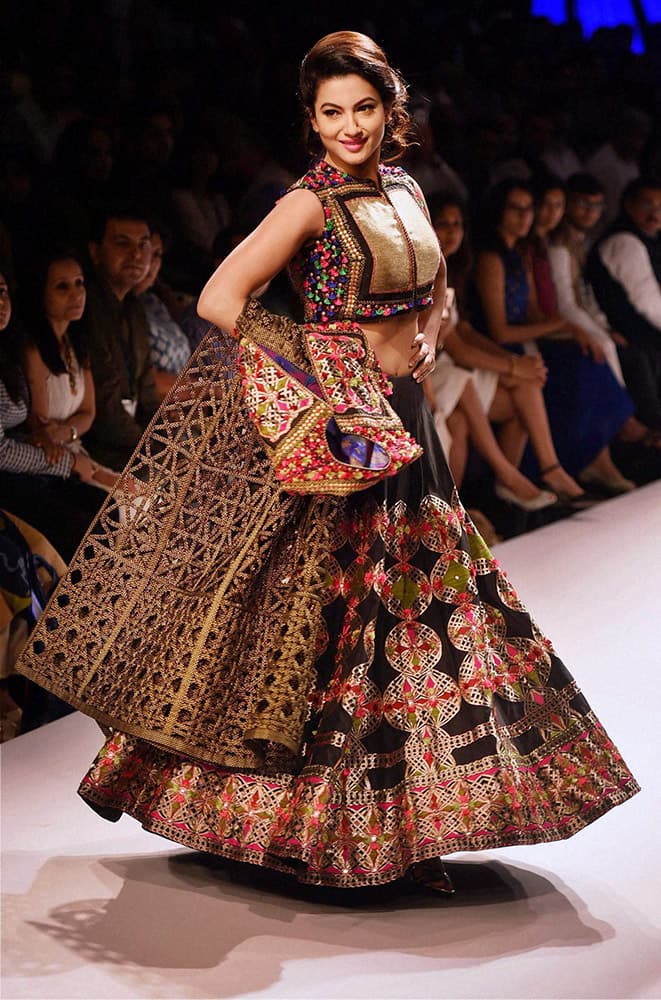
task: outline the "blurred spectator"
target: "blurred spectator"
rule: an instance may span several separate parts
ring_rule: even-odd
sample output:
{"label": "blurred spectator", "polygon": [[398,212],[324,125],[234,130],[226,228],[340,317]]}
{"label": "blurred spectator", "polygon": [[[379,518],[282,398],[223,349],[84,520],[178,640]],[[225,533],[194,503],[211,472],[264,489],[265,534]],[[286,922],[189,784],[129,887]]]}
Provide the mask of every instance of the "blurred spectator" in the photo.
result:
{"label": "blurred spectator", "polygon": [[[30,422],[35,442],[64,447],[74,454],[86,454],[82,445],[82,437],[90,428],[95,418],[95,394],[86,339],[81,321],[85,309],[86,293],[82,267],[72,252],[63,250],[41,255],[33,266],[30,282],[26,284],[22,298],[22,320],[26,335],[24,366],[31,397]],[[99,465],[92,474],[91,484],[109,491],[117,481],[117,474]]]}
{"label": "blurred spectator", "polygon": [[90,485],[96,468],[87,455],[71,454],[62,446],[43,441],[37,448],[27,422],[29,399],[28,389],[21,363],[22,342],[11,320],[11,300],[4,276],[0,275],[0,506],[21,517],[47,536],[66,560],[70,559],[87,529],[103,498],[99,490]]}
{"label": "blurred spectator", "polygon": [[219,233],[229,227],[231,214],[227,200],[219,190],[217,178],[219,165],[219,156],[212,143],[207,137],[198,134],[191,137],[185,144],[185,165],[181,170],[173,191],[172,196],[181,232],[186,241],[206,252],[211,259],[214,241]]}
{"label": "blurred spectator", "polygon": [[543,167],[547,172],[563,181],[573,174],[581,171],[581,162],[579,156],[567,140],[568,124],[568,114],[556,107],[551,117],[553,127],[547,138],[547,142],[540,156]]}
{"label": "blurred spectator", "polygon": [[173,222],[171,161],[174,149],[176,128],[174,114],[164,107],[157,107],[138,117],[125,128],[118,158],[114,187],[119,197],[128,200],[131,204],[139,206],[144,218],[159,218],[171,227]]}
{"label": "blurred spectator", "polygon": [[445,160],[435,147],[433,132],[430,121],[430,109],[426,106],[420,103],[414,108],[412,116],[416,126],[417,143],[410,146],[405,159],[400,163],[417,181],[426,197],[442,192],[450,192],[463,202],[468,200],[468,192],[466,186],[458,174]]}
{"label": "blurred spectator", "polygon": [[23,76],[23,86],[14,103],[2,118],[0,135],[4,141],[27,149],[41,162],[47,163],[51,160],[57,140],[66,126],[82,114],[76,98],[76,74],[68,59],[61,57],[39,59],[35,66],[33,77]]}
{"label": "blurred spectator", "polygon": [[561,316],[581,329],[599,345],[616,379],[624,386],[624,381],[615,343],[621,339],[618,333],[610,331],[606,317],[599,308],[591,288],[584,279],[587,256],[586,241],[604,209],[604,193],[601,184],[589,174],[581,173],[571,176],[566,184],[567,198],[565,215],[562,224],[546,228],[544,213],[538,209],[535,229],[539,239],[549,239],[548,255],[557,301],[557,309]]}
{"label": "blurred spectator", "polygon": [[53,242],[66,243],[85,255],[94,220],[110,199],[110,187],[114,158],[114,144],[109,127],[100,120],[85,118],[70,124],[62,134],[55,149],[53,167],[53,185],[48,187],[46,223]]}
{"label": "blurred spectator", "polygon": [[661,430],[661,286],[661,181],[641,178],[632,182],[625,191],[622,202],[622,214],[611,230],[592,251],[588,262],[587,275],[610,325],[624,337],[626,344],[620,346],[619,353],[626,384],[635,402],[637,417],[655,431]]}
{"label": "blurred spectator", "polygon": [[133,290],[144,309],[147,322],[150,348],[150,358],[153,369],[153,376],[159,396],[163,398],[172,386],[190,357],[191,351],[187,337],[172,316],[167,306],[158,293],[165,291],[172,297],[171,289],[159,287],[159,276],[163,262],[164,244],[162,234],[156,226],[152,226],[151,237],[151,263],[145,277]]}
{"label": "blurred spectator", "polygon": [[558,314],[558,300],[549,259],[549,234],[554,231],[563,219],[566,205],[566,195],[564,185],[560,180],[549,175],[543,175],[534,182],[535,210],[534,224],[530,239],[529,254],[539,307],[542,313],[548,316]]}
{"label": "blurred spectator", "polygon": [[615,120],[610,131],[610,138],[585,161],[585,170],[599,181],[603,189],[605,198],[605,206],[597,227],[597,233],[603,233],[618,215],[622,194],[627,185],[639,175],[639,162],[651,130],[651,123],[648,115],[638,109],[627,108]]}
{"label": "blurred spectator", "polygon": [[87,321],[92,372],[96,391],[96,416],[89,435],[90,450],[105,464],[120,471],[126,465],[146,426],[158,407],[160,400],[153,378],[147,324],[144,309],[132,292],[144,278],[151,262],[150,229],[141,211],[124,208],[110,208],[99,220],[89,250],[96,275],[89,285]]}

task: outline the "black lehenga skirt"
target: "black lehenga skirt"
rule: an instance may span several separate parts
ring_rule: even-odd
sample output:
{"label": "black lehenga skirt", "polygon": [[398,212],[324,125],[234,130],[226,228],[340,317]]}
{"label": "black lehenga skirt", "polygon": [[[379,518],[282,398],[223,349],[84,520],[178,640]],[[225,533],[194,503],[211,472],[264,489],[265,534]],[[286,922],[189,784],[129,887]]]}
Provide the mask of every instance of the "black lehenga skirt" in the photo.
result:
{"label": "black lehenga skirt", "polygon": [[[413,862],[457,852],[558,840],[572,835],[638,791],[638,785],[547,638],[538,629],[462,507],[433,428],[421,388],[409,377],[393,379],[392,405],[424,450],[424,456],[398,475],[336,504],[324,562],[324,608],[307,698],[307,719],[301,748],[270,748],[249,766],[228,766],[124,732],[113,731],[79,788],[84,799],[109,819],[128,813],[149,830],[192,848],[295,873],[303,882],[341,886],[375,885],[399,878]],[[305,517],[306,501],[296,501],[293,519]]]}

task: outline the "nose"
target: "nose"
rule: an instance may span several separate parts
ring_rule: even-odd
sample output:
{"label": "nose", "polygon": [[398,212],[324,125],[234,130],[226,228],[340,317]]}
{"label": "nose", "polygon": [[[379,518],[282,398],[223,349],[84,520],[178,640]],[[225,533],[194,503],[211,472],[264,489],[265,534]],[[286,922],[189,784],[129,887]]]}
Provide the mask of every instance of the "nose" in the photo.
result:
{"label": "nose", "polygon": [[354,114],[349,112],[345,127],[345,132],[347,136],[354,137],[358,136],[362,133],[362,129]]}

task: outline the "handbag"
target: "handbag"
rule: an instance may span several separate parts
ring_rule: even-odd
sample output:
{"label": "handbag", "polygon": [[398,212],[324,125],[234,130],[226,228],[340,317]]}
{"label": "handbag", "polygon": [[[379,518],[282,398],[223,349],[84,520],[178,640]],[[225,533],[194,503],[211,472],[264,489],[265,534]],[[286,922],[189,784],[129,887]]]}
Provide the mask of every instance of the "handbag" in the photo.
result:
{"label": "handbag", "polygon": [[263,441],[277,479],[288,493],[301,494],[346,495],[364,489],[393,474],[422,455],[422,449],[405,428],[385,397],[393,391],[360,327],[348,321],[323,325],[297,324],[288,318],[272,315],[254,300],[250,300],[237,320],[236,332],[239,338],[239,365],[246,408]]}

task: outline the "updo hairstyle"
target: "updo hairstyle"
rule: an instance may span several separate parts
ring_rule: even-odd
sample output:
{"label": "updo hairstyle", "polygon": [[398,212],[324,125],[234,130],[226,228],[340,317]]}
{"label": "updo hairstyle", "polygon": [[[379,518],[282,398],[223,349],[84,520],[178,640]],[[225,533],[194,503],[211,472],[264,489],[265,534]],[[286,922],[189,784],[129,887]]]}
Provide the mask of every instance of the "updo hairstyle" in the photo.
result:
{"label": "updo hairstyle", "polygon": [[302,62],[299,77],[299,93],[307,113],[304,125],[304,138],[309,151],[318,154],[320,150],[320,140],[312,128],[309,115],[313,113],[319,85],[327,79],[356,74],[369,82],[378,93],[389,115],[384,138],[385,162],[394,162],[404,154],[410,144],[413,129],[407,109],[407,93],[405,81],[388,63],[386,55],[377,43],[365,34],[351,31],[342,31],[329,34],[320,39],[309,51]]}

